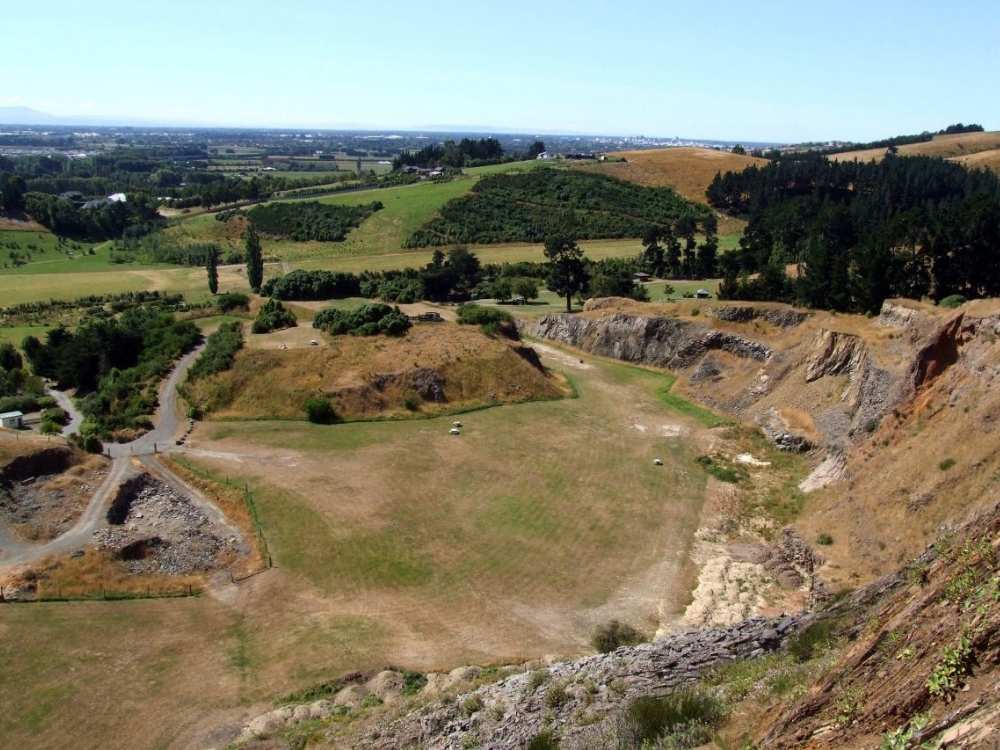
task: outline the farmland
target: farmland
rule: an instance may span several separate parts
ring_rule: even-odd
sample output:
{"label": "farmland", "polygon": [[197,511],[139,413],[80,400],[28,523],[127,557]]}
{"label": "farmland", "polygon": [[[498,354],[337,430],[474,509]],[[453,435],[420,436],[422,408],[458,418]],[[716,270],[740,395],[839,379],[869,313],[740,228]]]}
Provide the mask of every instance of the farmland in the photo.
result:
{"label": "farmland", "polygon": [[[898,154],[906,156],[932,156],[957,161],[971,167],[982,166],[996,170],[1000,164],[997,153],[1000,148],[1000,130],[991,132],[978,132],[936,136],[929,141],[898,146]],[[838,161],[851,160],[865,161],[882,159],[887,151],[884,147],[857,151],[851,151],[834,154],[831,158]]]}

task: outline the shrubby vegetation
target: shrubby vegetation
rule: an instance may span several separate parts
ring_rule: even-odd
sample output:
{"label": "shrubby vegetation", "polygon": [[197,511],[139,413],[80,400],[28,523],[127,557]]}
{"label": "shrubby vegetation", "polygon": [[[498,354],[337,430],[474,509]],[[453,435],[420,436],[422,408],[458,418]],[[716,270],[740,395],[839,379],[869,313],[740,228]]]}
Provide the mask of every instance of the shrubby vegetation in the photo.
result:
{"label": "shrubby vegetation", "polygon": [[235,292],[226,292],[215,296],[214,301],[215,305],[221,312],[226,313],[236,310],[248,310],[249,306],[249,298],[246,294]]}
{"label": "shrubby vegetation", "polygon": [[407,248],[464,243],[540,242],[553,235],[564,235],[582,239],[641,237],[649,227],[673,223],[683,215],[689,215],[696,224],[710,215],[708,209],[687,202],[669,188],[645,187],[597,174],[546,168],[518,174],[502,174],[483,178],[474,187],[471,194],[451,201],[441,208],[440,215],[412,234],[406,241]]}
{"label": "shrubby vegetation", "polygon": [[120,429],[141,426],[156,407],[158,384],[177,358],[195,346],[202,338],[193,322],[175,320],[172,315],[147,307],[135,307],[127,310],[116,318],[89,318],[74,331],[59,327],[49,332],[44,343],[31,335],[24,340],[22,347],[36,374],[51,378],[62,388],[76,388],[78,397],[82,396],[81,409],[91,430],[104,435]]}
{"label": "shrubby vegetation", "polygon": [[244,340],[241,323],[235,321],[221,324],[217,331],[208,336],[205,348],[195,363],[191,366],[187,377],[189,381],[194,381],[231,368],[236,354],[244,346]]}
{"label": "shrubby vegetation", "polygon": [[498,140],[494,138],[473,139],[463,138],[458,142],[449,139],[442,144],[431,144],[413,153],[402,153],[393,160],[393,169],[398,170],[405,166],[416,166],[424,168],[443,166],[458,168],[503,162],[503,150]]}
{"label": "shrubby vegetation", "polygon": [[485,334],[492,335],[499,333],[510,338],[518,338],[517,330],[512,316],[506,311],[491,307],[486,307],[474,304],[463,304],[457,310],[457,323],[468,325],[479,325]]}
{"label": "shrubby vegetation", "polygon": [[[970,298],[1000,295],[1000,179],[994,174],[935,158],[887,156],[882,162],[832,162],[816,154],[778,160],[768,165],[716,177],[706,192],[713,206],[750,219],[739,250],[727,254],[720,260],[725,277],[720,298],[784,300],[813,307],[876,313],[885,298],[896,296],[941,300],[955,294]],[[795,281],[786,276],[785,264],[798,264],[802,271]]]}
{"label": "shrubby vegetation", "polygon": [[360,281],[356,275],[322,270],[310,271],[296,269],[283,276],[270,279],[261,287],[261,294],[280,300],[315,300],[338,299],[358,295],[360,291]]}
{"label": "shrubby vegetation", "polygon": [[273,331],[297,326],[297,319],[293,312],[289,310],[277,299],[268,299],[261,307],[252,325],[252,332],[256,334],[268,333]]}
{"label": "shrubby vegetation", "polygon": [[25,369],[21,355],[11,343],[3,343],[0,347],[0,412],[13,411],[30,412],[42,407],[43,403],[47,403],[51,400],[44,395],[45,389],[41,378]]}
{"label": "shrubby vegetation", "polygon": [[130,196],[128,201],[108,202],[96,208],[83,208],[64,198],[46,193],[30,192],[24,196],[25,210],[31,217],[58,235],[96,240],[115,239],[130,236],[136,237],[148,234],[163,223],[156,210],[156,203],[147,195],[137,193]]}
{"label": "shrubby vegetation", "polygon": [[593,647],[600,653],[609,653],[623,646],[635,645],[647,640],[640,632],[626,623],[616,620],[612,620],[607,623],[596,628],[591,640]]}
{"label": "shrubby vegetation", "polygon": [[376,201],[366,205],[332,205],[311,201],[307,202],[276,202],[254,207],[248,211],[247,215],[261,233],[272,236],[285,237],[295,241],[343,241],[351,229],[356,227],[369,216],[383,207],[381,202]]}
{"label": "shrubby vegetation", "polygon": [[313,322],[313,327],[333,335],[354,335],[369,336],[381,334],[399,336],[404,335],[411,326],[409,319],[398,308],[382,304],[364,304],[354,310],[346,311],[329,308],[317,314]]}
{"label": "shrubby vegetation", "polygon": [[334,407],[328,398],[322,397],[311,397],[305,401],[304,408],[308,421],[318,424],[331,424],[337,420],[337,416]]}

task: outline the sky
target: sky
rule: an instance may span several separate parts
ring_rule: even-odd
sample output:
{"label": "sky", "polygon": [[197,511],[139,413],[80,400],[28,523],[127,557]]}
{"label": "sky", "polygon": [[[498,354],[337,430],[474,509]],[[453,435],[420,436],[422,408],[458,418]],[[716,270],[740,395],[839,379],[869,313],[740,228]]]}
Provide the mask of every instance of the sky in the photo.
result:
{"label": "sky", "polygon": [[861,141],[973,121],[1000,130],[1000,17],[995,0],[922,0],[702,2],[574,0],[425,2],[317,0],[124,0],[27,2],[8,0],[0,15],[0,106],[26,106],[57,115],[140,118],[165,124],[416,129],[432,125],[483,126],[521,131],[690,137],[706,139],[793,142],[834,139]]}

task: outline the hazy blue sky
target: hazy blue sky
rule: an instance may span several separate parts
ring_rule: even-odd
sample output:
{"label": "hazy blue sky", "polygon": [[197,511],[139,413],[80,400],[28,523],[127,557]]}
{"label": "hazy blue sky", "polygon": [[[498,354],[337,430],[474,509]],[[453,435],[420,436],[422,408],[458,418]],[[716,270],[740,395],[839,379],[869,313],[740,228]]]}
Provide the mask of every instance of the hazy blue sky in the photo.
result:
{"label": "hazy blue sky", "polygon": [[61,115],[109,115],[239,125],[417,127],[432,124],[488,125],[509,128],[757,140],[866,139],[972,120],[1000,130],[1000,11],[995,0],[825,2],[762,0],[757,2],[577,1],[439,2],[283,0],[162,0],[156,3],[132,0],[8,0],[0,13],[4,30],[0,47],[0,105],[24,105]]}

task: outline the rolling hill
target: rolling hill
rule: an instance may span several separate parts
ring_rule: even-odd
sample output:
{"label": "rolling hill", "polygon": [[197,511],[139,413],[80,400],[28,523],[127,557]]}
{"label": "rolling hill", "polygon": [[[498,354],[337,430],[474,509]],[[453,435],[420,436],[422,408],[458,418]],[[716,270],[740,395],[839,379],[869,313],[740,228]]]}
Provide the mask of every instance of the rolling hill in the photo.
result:
{"label": "rolling hill", "polygon": [[623,161],[608,161],[597,163],[581,163],[579,168],[608,175],[647,186],[668,186],[689,200],[706,204],[705,189],[718,172],[740,171],[755,164],[760,165],[767,163],[765,159],[696,147],[675,148],[616,152],[608,155],[610,159],[623,159]]}
{"label": "rolling hill", "polygon": [[[1000,131],[937,135],[930,141],[899,146],[898,151],[899,155],[916,156],[934,156],[960,162],[970,167],[984,167],[996,170],[1000,169]],[[884,157],[886,148],[876,148],[833,154],[830,158],[838,161],[853,160],[878,160]]]}

